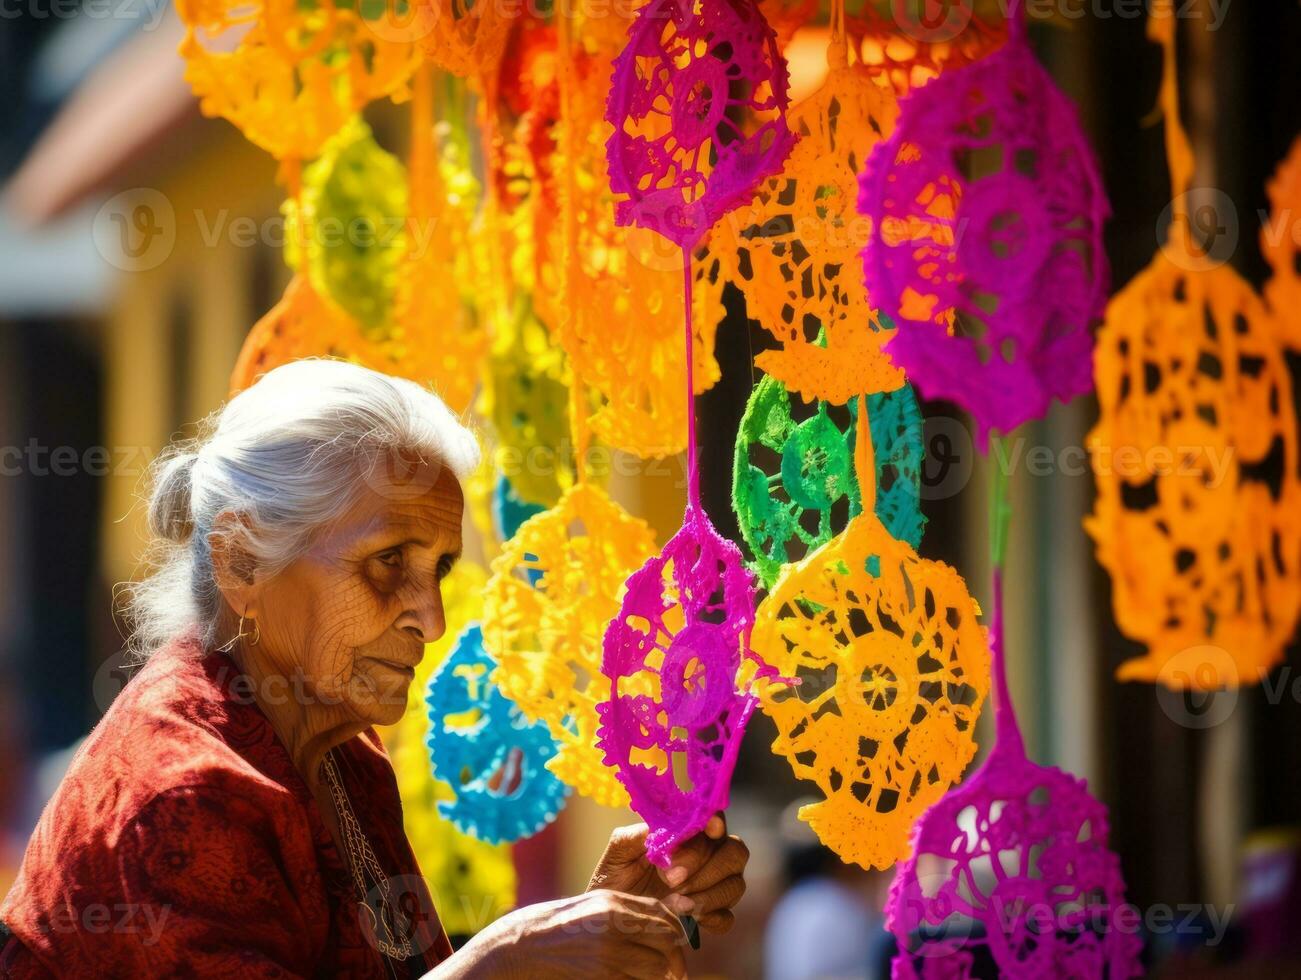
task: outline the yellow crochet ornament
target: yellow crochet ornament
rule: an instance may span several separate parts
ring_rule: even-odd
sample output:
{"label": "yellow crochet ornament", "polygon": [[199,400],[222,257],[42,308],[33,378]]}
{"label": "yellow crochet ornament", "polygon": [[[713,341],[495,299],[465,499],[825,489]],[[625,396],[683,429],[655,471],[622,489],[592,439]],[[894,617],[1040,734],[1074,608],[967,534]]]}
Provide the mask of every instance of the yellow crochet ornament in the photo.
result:
{"label": "yellow crochet ornament", "polygon": [[1149,647],[1145,655],[1120,665],[1120,679],[1154,681],[1174,689],[1206,690],[1258,683],[1283,654],[1301,610],[1301,486],[1298,482],[1297,427],[1290,380],[1275,320],[1249,285],[1229,266],[1216,264],[1194,244],[1185,203],[1195,164],[1187,138],[1178,122],[1174,18],[1167,4],[1153,10],[1148,33],[1166,49],[1161,99],[1175,206],[1169,241],[1146,269],[1112,300],[1094,350],[1100,417],[1088,440],[1098,490],[1094,512],[1085,525],[1096,541],[1098,560],[1112,576],[1114,613],[1121,631]]}
{"label": "yellow crochet ornament", "polygon": [[[572,371],[599,395],[601,403],[590,421],[593,433],[604,443],[646,458],[673,455],[686,448],[685,366],[682,354],[683,288],[681,251],[651,231],[616,226],[604,146],[612,129],[603,117],[610,76],[608,64],[580,78],[575,74],[572,59],[561,59],[560,83],[567,108],[551,172],[571,185],[557,190],[560,198],[571,196],[576,231],[573,274],[583,286],[572,294],[568,316],[560,306],[564,224],[553,221],[547,241],[539,244],[539,295],[549,298],[538,310],[571,360]],[[725,283],[717,261],[701,260],[694,263],[694,386],[697,394],[710,388],[721,376],[713,351],[716,328],[723,316],[722,295]]]}
{"label": "yellow crochet ornament", "polygon": [[724,217],[711,236],[711,252],[724,258],[732,279],[744,293],[748,311],[782,346],[758,354],[754,364],[806,399],[843,404],[856,394],[897,390],[903,382],[903,373],[880,348],[893,335],[871,307],[864,285],[860,255],[870,233],[857,209],[858,177],[873,146],[893,130],[897,108],[893,96],[874,81],[862,65],[848,65],[843,2],[832,3],[832,35],[828,50],[829,75],[821,88],[787,113],[788,126],[800,137],[780,174],[761,184],[751,205]]}
{"label": "yellow crochet ornament", "polygon": [[223,116],[238,127],[246,137],[282,161],[312,159],[353,114],[368,103],[382,97],[405,98],[407,81],[420,59],[412,40],[405,4],[395,0],[361,4],[289,0],[177,0],[177,11],[187,30],[179,51],[186,61],[186,77],[207,116]]}
{"label": "yellow crochet ornament", "polygon": [[424,698],[430,677],[449,651],[462,629],[481,614],[486,573],[480,566],[461,561],[441,585],[446,631],[440,639],[428,645],[409,690],[406,712],[397,724],[379,731],[392,760],[403,805],[404,828],[434,898],[440,919],[448,935],[472,935],[515,905],[516,878],[510,845],[489,845],[463,834],[439,814],[436,802],[454,798],[450,787],[432,777],[426,741],[429,733],[429,718]]}
{"label": "yellow crochet ornament", "polygon": [[959,574],[947,564],[920,558],[908,544],[891,538],[874,513],[874,469],[864,397],[859,402],[857,469],[864,495],[863,510],[842,533],[798,563],[788,565],[758,609],[751,644],[758,655],[794,684],[774,684],[761,691],[761,706],[779,729],[772,750],[788,759],[796,776],[815,782],[826,798],[802,808],[799,815],[843,860],[882,870],[908,855],[912,823],[958,781],[976,751],[975,725],[989,687],[990,658],[985,631],[978,623],[979,610]]}
{"label": "yellow crochet ornament", "polygon": [[626,806],[629,798],[611,770],[605,767],[595,743],[597,703],[608,698],[608,681],[601,672],[602,638],[607,622],[618,612],[625,579],[655,551],[654,533],[646,523],[626,513],[598,487],[582,482],[569,489],[554,507],[527,520],[494,561],[485,600],[483,636],[486,647],[499,661],[493,680],[531,719],[546,721],[559,750],[547,768],[580,793],[606,806]]}
{"label": "yellow crochet ornament", "polygon": [[1293,350],[1301,350],[1301,232],[1301,224],[1297,221],[1301,213],[1301,138],[1293,144],[1289,154],[1266,187],[1271,207],[1269,218],[1261,227],[1261,249],[1272,270],[1272,277],[1265,285],[1265,297],[1283,332],[1285,344]]}

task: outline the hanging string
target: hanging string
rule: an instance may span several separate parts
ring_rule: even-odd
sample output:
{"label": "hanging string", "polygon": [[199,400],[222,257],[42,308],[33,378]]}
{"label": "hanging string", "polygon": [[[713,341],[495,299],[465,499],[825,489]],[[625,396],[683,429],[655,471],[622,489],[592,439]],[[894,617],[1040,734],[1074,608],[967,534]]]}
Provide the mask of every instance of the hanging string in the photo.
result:
{"label": "hanging string", "polygon": [[[574,46],[572,0],[558,0],[556,7],[559,63],[557,70],[563,181],[562,219],[563,229],[561,265],[561,315],[566,321],[561,328],[575,334],[579,333],[576,320],[579,315],[575,292],[579,280],[578,269],[579,254],[578,247],[577,192],[575,169],[577,159],[573,95]],[[586,483],[586,465],[590,441],[590,433],[585,383],[570,358],[570,383],[568,399],[571,434],[574,444],[574,462],[576,483]]]}
{"label": "hanging string", "polygon": [[848,61],[848,48],[844,14],[844,0],[832,0],[830,11],[830,40],[827,53],[828,66],[833,70],[846,68]]}
{"label": "hanging string", "polygon": [[1162,75],[1158,98],[1158,107],[1164,119],[1164,137],[1170,178],[1173,212],[1170,236],[1172,244],[1191,245],[1191,228],[1187,211],[1187,194],[1191,185],[1195,164],[1190,142],[1180,117],[1177,64],[1177,26],[1170,0],[1156,0],[1148,20],[1148,37],[1162,48]]}
{"label": "hanging string", "polygon": [[1009,41],[1015,43],[1025,43],[1027,38],[1027,27],[1023,0],[1011,0],[1007,10],[1008,31]]}
{"label": "hanging string", "polygon": [[690,246],[682,246],[683,268],[684,329],[685,339],[687,416],[688,434],[687,454],[688,500],[689,509],[698,510],[700,506],[698,478],[694,384],[693,310],[692,306],[693,278]]}
{"label": "hanging string", "polygon": [[990,630],[991,664],[994,683],[994,699],[997,745],[1014,751],[1024,757],[1024,743],[1016,719],[1006,675],[1004,634],[1003,579],[1007,539],[1011,516],[1009,493],[1009,475],[999,460],[1006,458],[1001,451],[1001,437],[994,436],[989,458],[993,469],[991,480],[990,540],[992,575],[992,610]]}
{"label": "hanging string", "polygon": [[876,479],[873,444],[870,431],[870,424],[866,394],[859,394],[857,398],[857,431],[855,435],[854,460],[856,474],[860,490],[861,510],[862,514],[874,514],[876,507]]}

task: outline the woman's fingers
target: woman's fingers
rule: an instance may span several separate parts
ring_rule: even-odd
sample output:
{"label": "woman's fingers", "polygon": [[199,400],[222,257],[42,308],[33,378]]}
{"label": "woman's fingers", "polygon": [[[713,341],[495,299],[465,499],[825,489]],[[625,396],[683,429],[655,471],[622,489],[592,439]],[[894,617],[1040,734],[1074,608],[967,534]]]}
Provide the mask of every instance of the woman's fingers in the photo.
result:
{"label": "woman's fingers", "polygon": [[671,890],[680,891],[683,884],[691,879],[712,857],[726,833],[726,821],[722,812],[717,812],[709,819],[703,832],[697,834],[677,848],[667,869],[657,868],[661,879]]}
{"label": "woman's fingers", "polygon": [[673,889],[676,893],[691,896],[708,889],[727,878],[737,875],[743,875],[749,859],[749,849],[738,837],[730,836],[718,841],[707,841],[710,851],[693,873]]}
{"label": "woman's fingers", "polygon": [[728,932],[735,924],[734,912],[727,910],[719,910],[701,917],[697,920],[701,929],[712,934],[722,934]]}
{"label": "woman's fingers", "polygon": [[699,891],[677,897],[680,901],[666,902],[677,914],[692,914],[699,920],[715,911],[732,909],[745,893],[746,885],[743,875],[735,874]]}

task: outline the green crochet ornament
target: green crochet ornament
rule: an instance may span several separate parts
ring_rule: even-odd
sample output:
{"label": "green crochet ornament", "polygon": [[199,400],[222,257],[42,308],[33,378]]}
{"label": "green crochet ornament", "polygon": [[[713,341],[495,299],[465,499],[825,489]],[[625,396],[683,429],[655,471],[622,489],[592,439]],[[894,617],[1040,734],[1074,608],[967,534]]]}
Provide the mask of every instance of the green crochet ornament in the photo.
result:
{"label": "green crochet ornament", "polygon": [[[850,399],[847,412],[822,401],[815,402],[812,415],[798,422],[786,386],[773,377],[765,377],[752,392],[738,431],[734,457],[733,505],[742,535],[753,558],[751,566],[766,588],[771,586],[784,566],[827,542],[861,511],[861,497],[853,465],[856,399]],[[877,487],[876,514],[892,536],[918,547],[925,521],[920,509],[920,477],[923,454],[922,419],[913,390],[906,384],[895,391],[869,395],[869,421],[875,453]]]}

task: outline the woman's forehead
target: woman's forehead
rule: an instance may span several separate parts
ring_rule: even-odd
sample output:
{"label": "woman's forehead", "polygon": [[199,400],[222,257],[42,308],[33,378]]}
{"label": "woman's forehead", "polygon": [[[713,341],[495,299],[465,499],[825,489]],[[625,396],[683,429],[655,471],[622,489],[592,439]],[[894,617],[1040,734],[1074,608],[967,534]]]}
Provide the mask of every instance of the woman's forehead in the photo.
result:
{"label": "woman's forehead", "polygon": [[454,534],[459,541],[463,508],[463,494],[453,476],[448,482],[441,479],[418,492],[412,492],[410,487],[398,488],[398,492],[386,492],[389,488],[368,481],[358,498],[335,525],[336,532],[349,538],[379,536],[402,533],[432,546]]}

